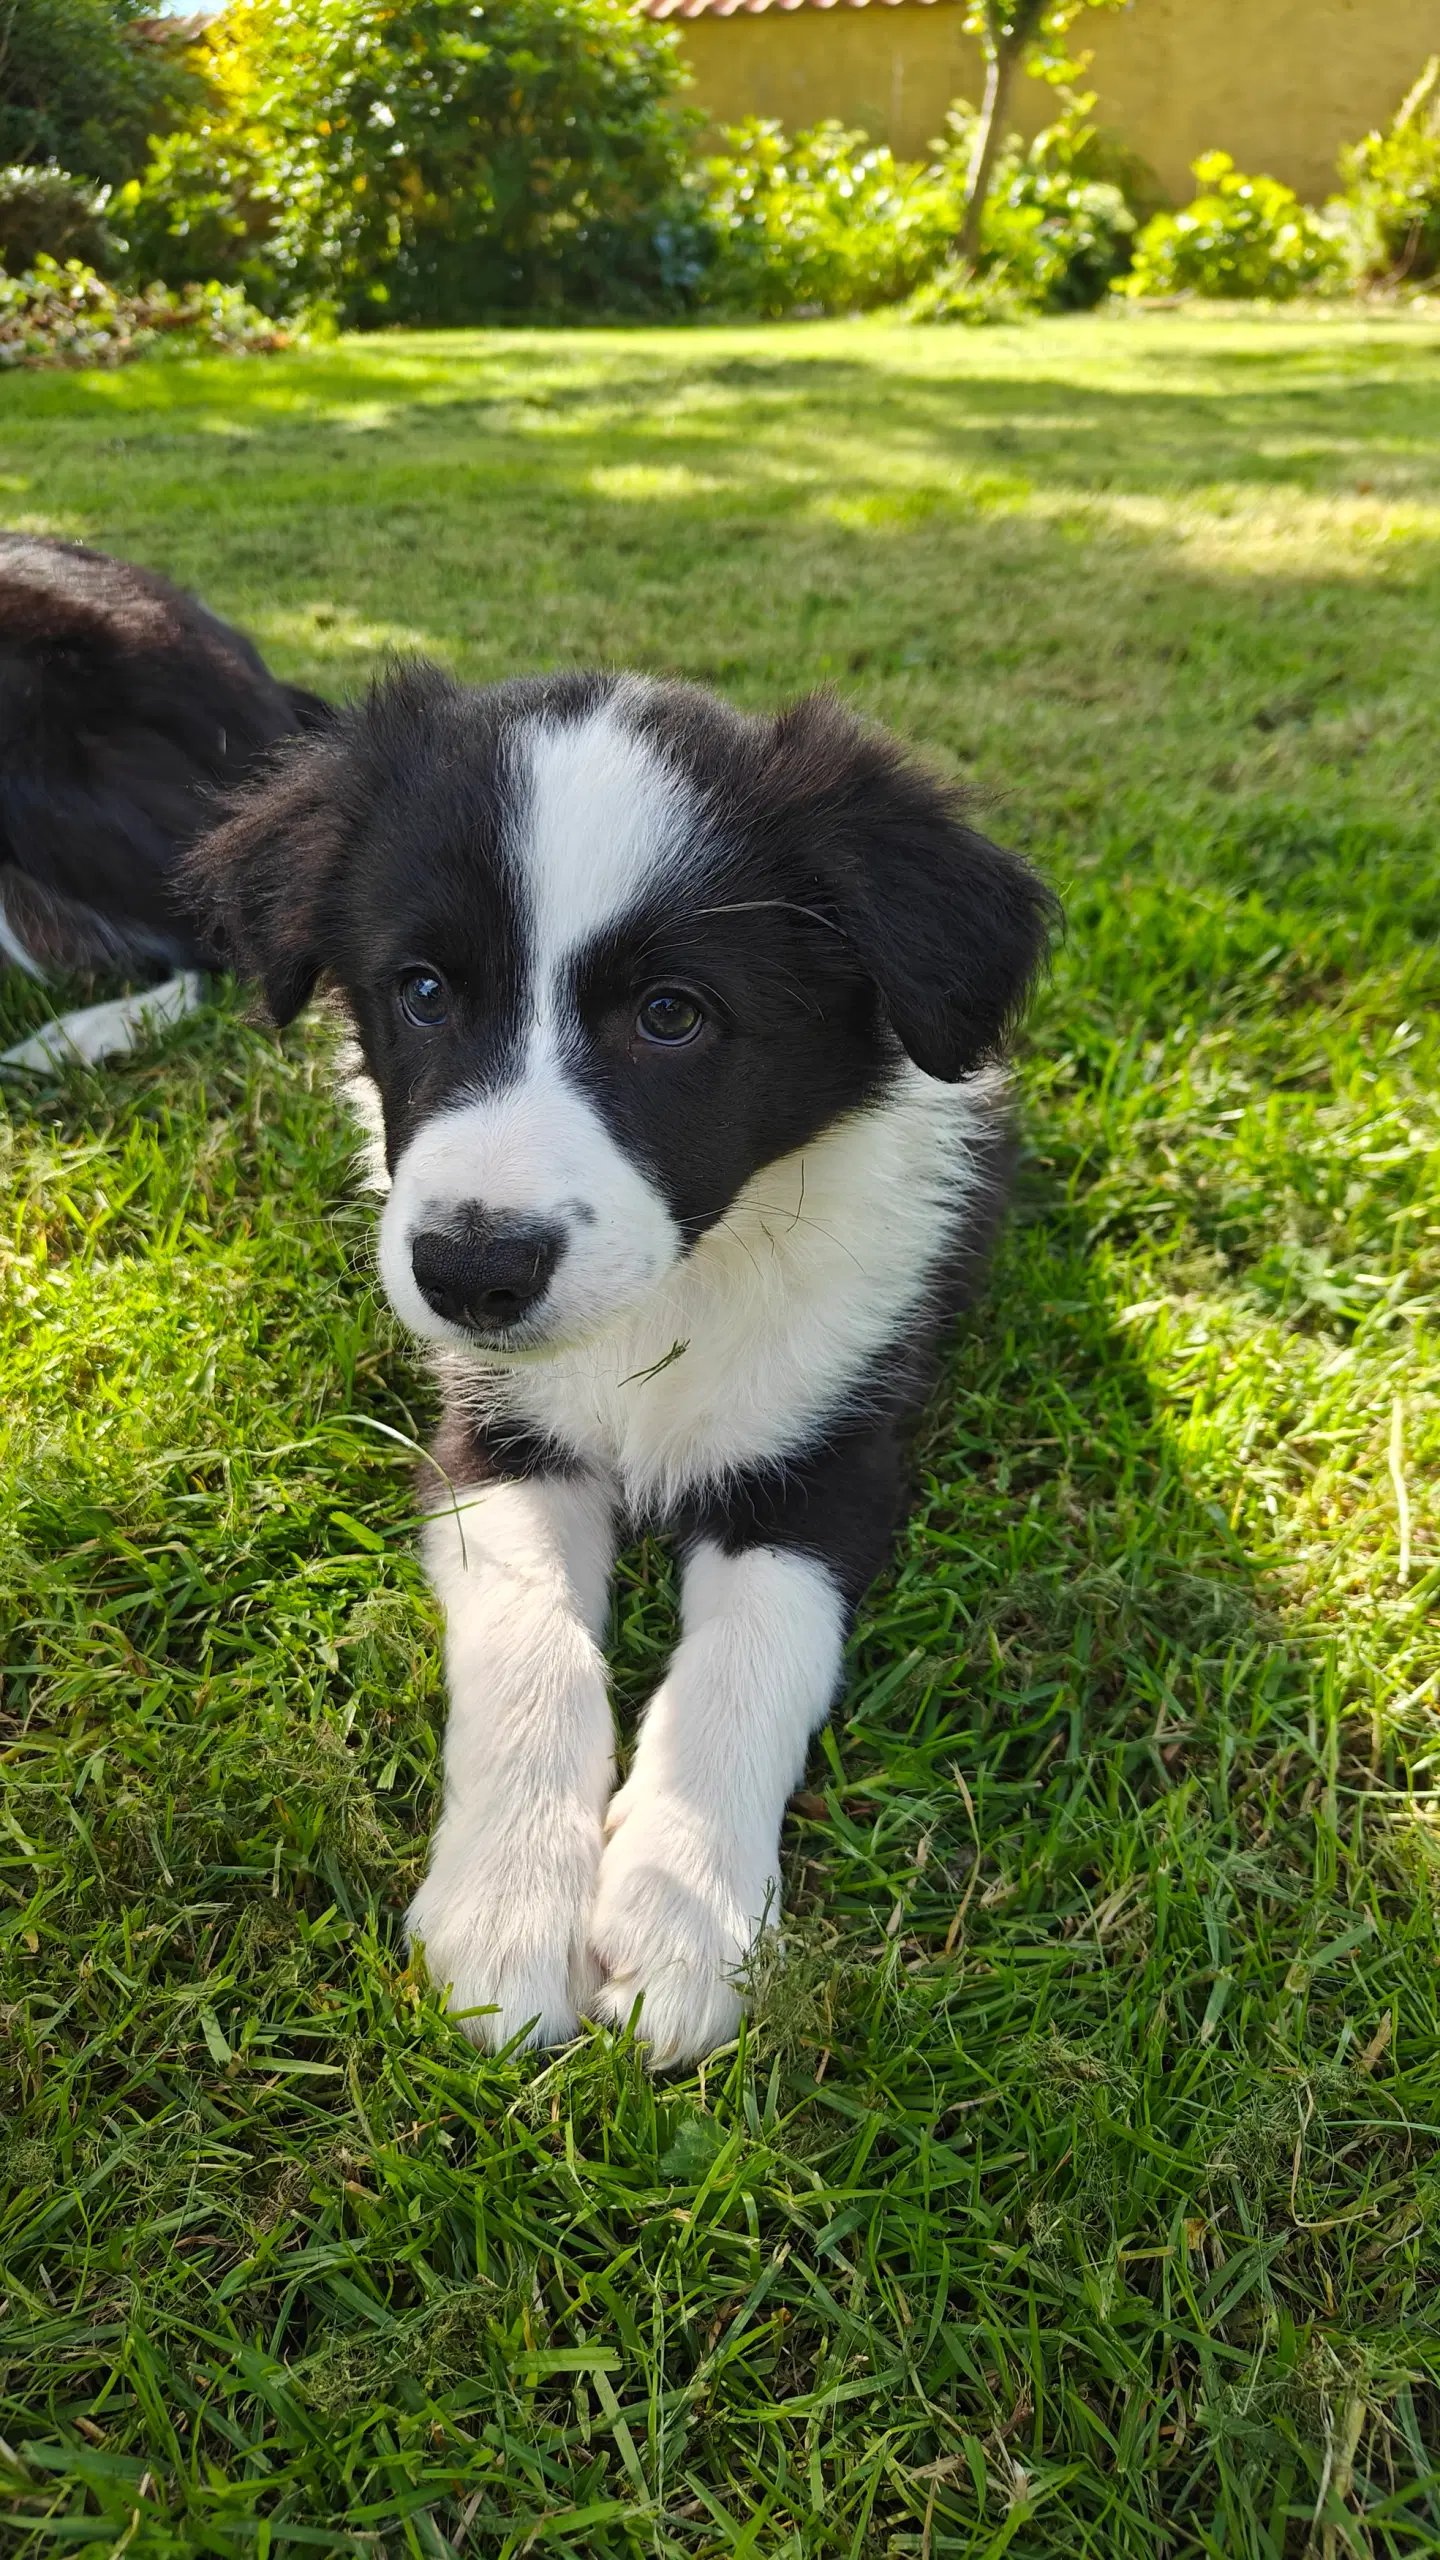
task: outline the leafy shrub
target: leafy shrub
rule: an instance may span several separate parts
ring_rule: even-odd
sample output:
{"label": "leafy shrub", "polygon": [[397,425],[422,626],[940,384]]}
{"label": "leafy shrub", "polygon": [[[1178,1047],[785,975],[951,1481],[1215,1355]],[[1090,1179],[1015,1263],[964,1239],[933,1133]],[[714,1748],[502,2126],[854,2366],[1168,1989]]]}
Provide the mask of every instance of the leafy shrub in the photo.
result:
{"label": "leafy shrub", "polygon": [[76,258],[98,266],[106,266],[116,247],[102,219],[109,190],[99,189],[52,164],[41,166],[18,165],[0,169],[0,265],[14,276],[24,272],[42,254],[58,260]]}
{"label": "leafy shrub", "polygon": [[1105,153],[1101,138],[1076,115],[1089,101],[1073,101],[1065,116],[1026,148],[1014,136],[1006,143],[988,201],[980,257],[973,271],[952,263],[973,139],[974,114],[962,105],[949,111],[947,136],[930,167],[897,162],[891,151],[831,121],[789,138],[777,123],[754,120],[731,131],[729,153],[706,162],[702,176],[699,209],[711,252],[698,292],[711,305],[772,316],[807,306],[826,311],[862,309],[912,295],[911,317],[985,319],[1016,316],[1024,308],[1088,308],[1127,262],[1135,221],[1118,186],[1090,173]]}
{"label": "leafy shrub", "polygon": [[981,322],[1024,317],[1028,312],[1091,309],[1126,266],[1135,221],[1118,190],[1109,184],[1051,180],[1020,180],[1011,188],[997,189],[987,201],[979,259],[974,269],[957,260],[945,263],[912,295],[907,314],[910,319]]}
{"label": "leafy shrub", "polygon": [[[913,296],[907,315],[913,319],[975,322],[1022,317],[1026,311],[1092,308],[1129,263],[1137,222],[1124,188],[1143,191],[1152,183],[1143,163],[1117,147],[1085,120],[1094,99],[1068,96],[1062,115],[1027,145],[1011,134],[998,155],[983,218],[979,256],[972,266],[949,258]],[[950,110],[941,169],[958,208],[973,148],[974,113],[962,104]]]}
{"label": "leafy shrub", "polygon": [[979,271],[956,259],[948,259],[916,289],[905,306],[905,319],[919,323],[955,323],[976,326],[1022,321],[1033,313],[1034,306],[1023,298],[1006,279],[1003,270]]}
{"label": "leafy shrub", "polygon": [[1214,151],[1191,164],[1202,191],[1183,211],[1153,216],[1135,243],[1134,265],[1123,289],[1136,296],[1157,296],[1188,292],[1204,297],[1288,299],[1303,291],[1344,284],[1348,264],[1339,235],[1282,183],[1268,176],[1246,176],[1236,171],[1229,154]]}
{"label": "leafy shrub", "polygon": [[[907,164],[833,121],[789,138],[777,123],[751,119],[698,170],[687,168],[674,39],[637,19],[628,0],[233,0],[201,46],[208,106],[192,125],[159,141],[144,177],[116,199],[135,271],[177,282],[221,275],[271,312],[321,302],[348,322],[464,323],[511,310],[705,307],[760,315],[861,309],[901,299],[945,266],[961,221],[975,119],[957,108],[933,165]],[[1087,307],[1127,262],[1135,220],[1111,172],[1115,152],[1082,118],[1091,100],[1070,100],[1063,117],[1027,149],[1011,138],[988,209],[979,283],[948,276],[940,294],[947,310]]]}
{"label": "leafy shrub", "polygon": [[[1094,99],[1068,93],[1061,115],[1026,146],[1011,135],[999,158],[982,224],[980,266],[986,273],[1002,268],[1011,287],[1029,304],[1053,311],[1092,308],[1129,264],[1137,223],[1126,190],[1142,198],[1152,181],[1145,165],[1087,121]],[[952,152],[968,166],[972,144],[962,116],[951,112]]]}
{"label": "leafy shrub", "polygon": [[234,287],[195,283],[177,295],[158,283],[139,293],[118,291],[76,258],[62,264],[42,253],[30,271],[18,276],[0,275],[0,369],[115,365],[156,352],[215,350],[272,352],[288,342]]}
{"label": "leafy shrub", "polygon": [[625,0],[235,0],[202,48],[214,106],[191,130],[165,139],[120,208],[138,262],[175,279],[210,271],[234,278],[274,309],[304,297],[324,298],[347,322],[459,323],[537,305],[636,305],[666,293],[679,250],[664,217],[678,201],[687,125],[671,104],[681,77],[675,37],[638,19]]}
{"label": "leafy shrub", "polygon": [[699,211],[710,253],[699,284],[700,299],[713,306],[775,317],[805,306],[828,312],[862,309],[901,298],[933,267],[952,237],[959,214],[943,171],[899,163],[889,150],[831,120],[788,138],[777,122],[752,118],[726,134],[730,149],[704,163]]}
{"label": "leafy shrub", "polygon": [[1063,173],[1023,166],[1010,185],[995,188],[988,203],[982,232],[982,271],[999,272],[1028,305],[1054,311],[1093,308],[1128,263],[1136,222],[1118,188],[1105,182],[1081,182]]}
{"label": "leafy shrub", "polygon": [[61,166],[112,186],[125,180],[144,164],[150,137],[198,107],[202,89],[189,64],[184,25],[166,25],[152,14],[156,0],[5,0],[0,58],[0,162]]}
{"label": "leafy shrub", "polygon": [[1440,57],[1432,57],[1386,131],[1374,131],[1341,154],[1340,172],[1346,191],[1343,206],[1353,223],[1361,272],[1394,280],[1423,280],[1440,273]]}

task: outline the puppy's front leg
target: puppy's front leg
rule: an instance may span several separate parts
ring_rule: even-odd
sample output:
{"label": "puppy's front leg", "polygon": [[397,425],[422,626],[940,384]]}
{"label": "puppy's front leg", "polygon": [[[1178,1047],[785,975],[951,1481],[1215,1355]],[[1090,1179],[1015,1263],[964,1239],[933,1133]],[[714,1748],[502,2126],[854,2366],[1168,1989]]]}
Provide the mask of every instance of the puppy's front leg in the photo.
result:
{"label": "puppy's front leg", "polygon": [[466,2034],[494,2049],[529,2025],[528,2043],[551,2044],[573,2036],[591,1984],[585,1936],[601,1851],[603,1810],[613,1775],[613,1733],[600,1644],[613,1551],[611,1503],[593,1478],[539,1476],[470,1487],[426,1523],[426,1563],[445,1610],[449,1711],[444,1750],[444,1801],[426,1876],[407,1915],[410,1939],[423,1944],[428,1970],[455,2012],[492,2011],[461,2018]]}
{"label": "puppy's front leg", "polygon": [[607,1980],[594,1999],[594,2014],[623,2026],[642,1997],[639,2031],[656,2066],[704,2054],[734,2033],[742,2006],[734,1977],[765,1921],[778,1915],[778,1837],[786,1802],[802,1774],[808,1737],[825,1716],[838,1687],[848,1608],[835,1575],[815,1555],[775,1546],[750,1546],[732,1554],[704,1539],[691,1552],[683,1577],[682,1638],[670,1670],[646,1712],[630,1777],[611,1804],[591,1938]]}

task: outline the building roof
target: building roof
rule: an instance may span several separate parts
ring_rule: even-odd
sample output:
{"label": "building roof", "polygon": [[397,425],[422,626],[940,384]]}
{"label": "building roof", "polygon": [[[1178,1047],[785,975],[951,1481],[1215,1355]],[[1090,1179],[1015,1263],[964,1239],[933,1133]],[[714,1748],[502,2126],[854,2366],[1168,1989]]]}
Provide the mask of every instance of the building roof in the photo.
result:
{"label": "building roof", "polygon": [[726,17],[737,14],[761,14],[773,8],[788,12],[804,9],[857,8],[869,6],[944,5],[946,0],[638,0],[639,13],[652,20],[692,19],[704,16]]}

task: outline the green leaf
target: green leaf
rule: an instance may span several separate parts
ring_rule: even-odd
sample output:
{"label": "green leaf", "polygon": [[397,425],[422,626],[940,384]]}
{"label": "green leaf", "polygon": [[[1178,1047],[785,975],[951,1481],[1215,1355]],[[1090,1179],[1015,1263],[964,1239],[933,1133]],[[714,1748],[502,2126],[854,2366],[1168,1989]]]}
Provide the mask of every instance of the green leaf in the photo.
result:
{"label": "green leaf", "polygon": [[198,2012],[206,2044],[213,2059],[220,2066],[227,2066],[233,2059],[232,2052],[212,2008],[204,2005]]}

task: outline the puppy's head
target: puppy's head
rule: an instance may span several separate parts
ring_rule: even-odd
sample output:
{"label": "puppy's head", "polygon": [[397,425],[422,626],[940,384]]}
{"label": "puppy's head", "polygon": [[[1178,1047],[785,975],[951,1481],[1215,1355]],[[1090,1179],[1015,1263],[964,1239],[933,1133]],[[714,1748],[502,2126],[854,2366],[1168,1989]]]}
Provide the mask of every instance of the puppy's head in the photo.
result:
{"label": "puppy's head", "polygon": [[297,743],[190,857],[191,887],[211,910],[236,968],[259,977],[277,1021],[291,1019],[324,976],[343,993],[381,1101],[391,1185],[381,1224],[381,1275],[401,1318],[429,1339],[533,1358],[594,1334],[641,1301],[761,1169],[882,1096],[898,1076],[960,1080],[997,1049],[1043,953],[1054,901],[1027,867],[968,828],[953,794],[824,697],[775,719],[747,718],[693,689],[597,675],[534,679],[471,692],[422,667],[390,678],[330,733]]}

